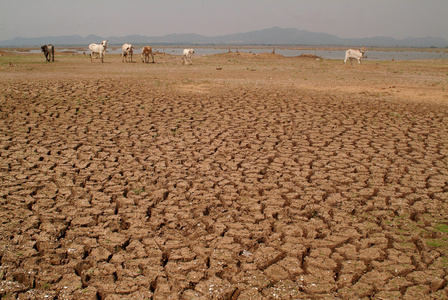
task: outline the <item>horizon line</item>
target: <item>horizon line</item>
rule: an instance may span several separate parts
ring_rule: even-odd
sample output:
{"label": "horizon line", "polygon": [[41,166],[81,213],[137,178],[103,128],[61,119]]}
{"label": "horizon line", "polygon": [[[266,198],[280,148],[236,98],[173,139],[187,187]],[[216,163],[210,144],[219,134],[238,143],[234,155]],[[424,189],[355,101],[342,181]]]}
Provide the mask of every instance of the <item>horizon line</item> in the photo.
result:
{"label": "horizon line", "polygon": [[[213,35],[204,35],[192,32],[188,33],[177,33],[175,32],[162,35],[153,35],[131,34],[116,36],[118,35],[111,35],[106,37],[109,38],[114,37],[121,38],[129,36],[150,37],[163,37],[173,35],[195,35],[203,37],[211,38],[222,37],[228,36],[255,32],[268,30],[273,29],[277,29],[286,30],[293,29],[299,31],[308,32],[318,34],[324,34],[346,40],[366,39],[381,38],[390,38],[396,40],[401,41],[409,39],[418,39],[431,38],[442,39],[448,42],[448,39],[443,37],[430,35],[417,37],[413,36],[409,36],[404,38],[396,38],[389,36],[381,35],[377,35],[370,37],[365,36],[363,37],[341,37],[337,35],[324,32],[310,31],[310,30],[294,28],[295,27],[286,27],[275,26],[262,29],[225,34]],[[94,33],[90,33],[86,35],[78,34],[66,34],[49,36],[43,36],[29,37],[17,36],[13,38],[2,40],[0,42],[11,41],[17,39],[36,39],[54,37],[66,37],[75,36],[79,37],[86,38],[90,36],[94,36],[102,38],[106,38],[105,36]]]}

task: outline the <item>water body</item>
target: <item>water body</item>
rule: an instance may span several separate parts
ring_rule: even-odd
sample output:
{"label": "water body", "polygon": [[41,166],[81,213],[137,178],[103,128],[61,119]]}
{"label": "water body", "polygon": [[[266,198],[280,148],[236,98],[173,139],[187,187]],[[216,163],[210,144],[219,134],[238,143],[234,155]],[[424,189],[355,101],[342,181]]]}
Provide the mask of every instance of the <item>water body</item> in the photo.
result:
{"label": "water body", "polygon": [[[366,60],[378,61],[401,60],[407,61],[412,60],[443,59],[448,59],[448,52],[439,50],[429,51],[380,51],[373,50],[365,52]],[[296,57],[302,55],[315,55],[325,59],[339,59],[343,60],[345,56],[345,50],[317,50],[295,49],[277,49],[273,48],[230,48],[230,51],[234,52],[259,54],[262,53],[272,53],[274,49],[276,54],[282,55],[285,57]],[[204,48],[195,48],[195,55],[211,55],[215,54],[228,53],[229,48]],[[172,55],[182,55],[183,48],[156,47],[152,50]],[[85,53],[89,54],[88,48],[81,50],[77,49],[58,49],[55,51],[81,54]],[[111,54],[121,54],[121,48],[112,47],[107,49],[106,53]],[[32,50],[25,52],[14,52],[17,53],[39,53],[42,51],[40,50]],[[133,55],[140,55],[141,48],[137,46]]]}
{"label": "water body", "polygon": [[[365,54],[368,60],[382,61],[387,60],[415,60],[438,59],[448,59],[448,53],[444,51],[435,51],[431,52],[427,51],[367,51]],[[345,59],[345,50],[313,50],[291,49],[275,49],[275,53],[287,57],[294,57],[302,55],[315,55],[323,58],[324,59]],[[207,55],[223,53],[227,53],[230,49],[198,48],[195,51],[196,55]],[[238,49],[239,52],[252,53],[258,54],[261,53],[272,53],[275,48],[255,48],[251,49],[246,48],[242,49]],[[174,55],[182,55],[182,49],[178,48],[157,48],[158,51]],[[231,52],[236,52],[237,48],[230,48]],[[120,49],[117,53],[121,53]]]}

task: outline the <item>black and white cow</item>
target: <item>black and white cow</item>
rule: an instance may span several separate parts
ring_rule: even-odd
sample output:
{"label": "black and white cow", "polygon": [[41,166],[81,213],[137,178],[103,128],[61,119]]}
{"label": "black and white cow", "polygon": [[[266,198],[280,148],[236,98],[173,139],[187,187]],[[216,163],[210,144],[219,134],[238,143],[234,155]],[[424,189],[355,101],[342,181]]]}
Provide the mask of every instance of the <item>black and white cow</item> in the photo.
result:
{"label": "black and white cow", "polygon": [[51,61],[54,62],[54,46],[51,44],[47,45],[42,45],[41,47],[42,53],[43,51],[46,58],[46,61],[49,62]]}
{"label": "black and white cow", "polygon": [[126,61],[127,63],[128,59],[126,58],[130,57],[130,62],[132,62],[133,53],[134,47],[130,44],[123,44],[122,49],[122,62]]}

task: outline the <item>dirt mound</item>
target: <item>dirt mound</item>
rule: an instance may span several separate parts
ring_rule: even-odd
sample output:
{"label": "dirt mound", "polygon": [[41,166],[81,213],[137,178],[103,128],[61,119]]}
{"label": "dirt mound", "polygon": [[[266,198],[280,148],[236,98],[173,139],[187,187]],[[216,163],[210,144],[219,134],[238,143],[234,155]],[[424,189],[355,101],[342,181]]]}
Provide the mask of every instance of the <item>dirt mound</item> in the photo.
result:
{"label": "dirt mound", "polygon": [[303,58],[310,58],[317,59],[321,59],[323,58],[316,55],[310,54],[303,54],[303,53],[298,57]]}

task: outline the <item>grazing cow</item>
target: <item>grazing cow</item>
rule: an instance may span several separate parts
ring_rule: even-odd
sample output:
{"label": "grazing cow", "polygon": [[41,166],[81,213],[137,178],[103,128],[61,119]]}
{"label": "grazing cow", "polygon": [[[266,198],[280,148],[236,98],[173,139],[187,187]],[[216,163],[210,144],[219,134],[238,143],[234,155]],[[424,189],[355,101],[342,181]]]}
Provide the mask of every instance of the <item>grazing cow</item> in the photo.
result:
{"label": "grazing cow", "polygon": [[346,64],[347,59],[350,59],[350,62],[352,66],[352,59],[356,59],[358,60],[358,64],[361,64],[362,59],[364,54],[367,50],[364,48],[362,48],[357,50],[353,49],[350,49],[346,51],[345,60],[344,59],[344,64]]}
{"label": "grazing cow", "polygon": [[153,64],[154,62],[154,57],[152,49],[150,46],[144,46],[142,49],[141,58],[142,56],[142,62],[147,63],[149,62],[149,56],[151,56],[152,62]]}
{"label": "grazing cow", "polygon": [[189,62],[189,64],[192,64],[192,55],[195,53],[193,49],[184,49],[183,52],[183,63],[186,64]]}
{"label": "grazing cow", "polygon": [[93,61],[93,54],[99,54],[100,56],[101,62],[103,62],[103,58],[105,54],[108,43],[107,39],[100,44],[100,45],[93,43],[89,45],[90,54],[91,58],[91,61]]}
{"label": "grazing cow", "polygon": [[43,51],[46,58],[46,61],[49,62],[51,61],[54,62],[54,46],[51,44],[47,45],[42,45],[41,47],[42,53]]}
{"label": "grazing cow", "polygon": [[130,44],[123,44],[122,49],[122,62],[126,61],[127,63],[127,56],[130,56],[130,61],[132,64],[133,49],[135,48]]}

